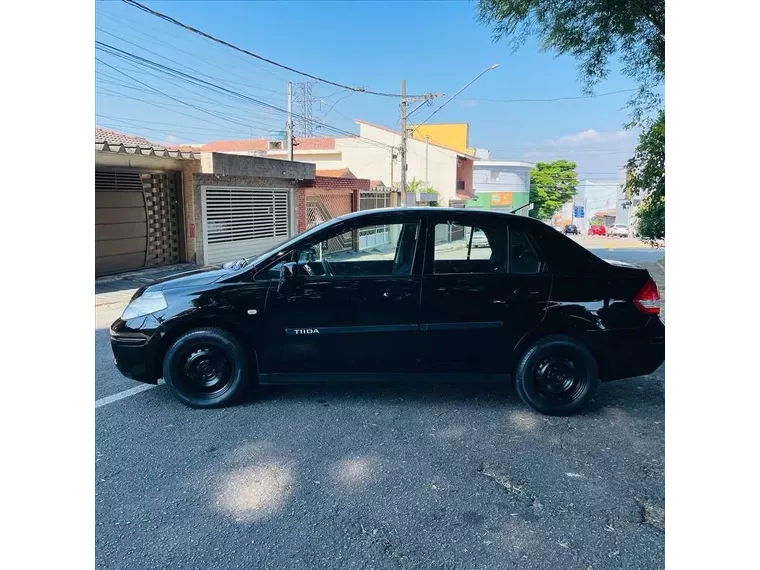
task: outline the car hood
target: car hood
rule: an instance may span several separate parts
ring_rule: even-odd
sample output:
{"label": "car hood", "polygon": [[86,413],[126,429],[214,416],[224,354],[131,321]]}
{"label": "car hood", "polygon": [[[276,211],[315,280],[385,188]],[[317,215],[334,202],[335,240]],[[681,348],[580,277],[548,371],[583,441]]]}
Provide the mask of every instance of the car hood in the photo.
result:
{"label": "car hood", "polygon": [[222,268],[217,266],[211,266],[193,270],[162,279],[150,285],[150,290],[167,290],[188,287],[208,285],[217,281],[221,278],[230,274],[231,270]]}

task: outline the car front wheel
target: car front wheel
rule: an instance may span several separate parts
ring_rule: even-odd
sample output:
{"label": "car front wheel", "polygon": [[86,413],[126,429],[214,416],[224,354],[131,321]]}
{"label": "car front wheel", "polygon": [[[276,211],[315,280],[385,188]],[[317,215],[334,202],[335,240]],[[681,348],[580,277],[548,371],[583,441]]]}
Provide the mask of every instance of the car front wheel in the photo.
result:
{"label": "car front wheel", "polygon": [[188,406],[196,408],[213,408],[231,404],[238,400],[245,391],[249,383],[247,361],[244,350],[239,341],[228,331],[216,328],[199,328],[188,332],[179,337],[170,347],[166,354],[163,365],[163,374],[165,382],[176,398]]}
{"label": "car front wheel", "polygon": [[592,354],[582,345],[571,338],[563,336],[551,336],[540,340],[528,349],[518,363],[515,376],[517,393],[524,402],[538,412],[549,415],[570,415],[578,412],[587,406],[596,392],[599,382],[597,364]]}

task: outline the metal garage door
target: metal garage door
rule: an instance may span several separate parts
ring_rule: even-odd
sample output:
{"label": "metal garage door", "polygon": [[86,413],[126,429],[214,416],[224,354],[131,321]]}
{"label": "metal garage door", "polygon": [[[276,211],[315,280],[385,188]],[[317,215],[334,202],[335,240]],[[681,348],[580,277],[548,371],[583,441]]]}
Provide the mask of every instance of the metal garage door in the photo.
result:
{"label": "metal garage door", "polygon": [[96,218],[95,223],[95,244],[96,248],[95,271],[96,275],[115,273],[151,266],[178,263],[180,258],[178,212],[176,178],[174,174],[104,171],[95,171]]}
{"label": "metal garage door", "polygon": [[244,187],[202,187],[205,263],[209,265],[215,265],[245,257],[255,256],[273,247],[291,235],[289,189],[267,189]]}

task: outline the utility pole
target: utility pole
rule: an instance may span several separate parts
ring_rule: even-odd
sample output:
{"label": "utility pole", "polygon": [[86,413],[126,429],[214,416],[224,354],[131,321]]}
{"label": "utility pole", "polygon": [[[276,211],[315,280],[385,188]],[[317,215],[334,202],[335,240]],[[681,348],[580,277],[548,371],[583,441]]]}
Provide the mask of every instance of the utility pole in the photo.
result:
{"label": "utility pole", "polygon": [[410,99],[414,101],[422,100],[422,103],[409,114],[407,108],[408,100],[406,92],[406,80],[402,80],[401,87],[401,129],[402,127],[400,157],[401,167],[401,174],[400,172],[402,205],[406,205],[407,176],[408,166],[408,156],[407,143],[409,134],[408,123],[408,116],[420,108],[426,103],[443,95],[435,93],[429,93],[419,96],[414,96]]}
{"label": "utility pole", "polygon": [[292,111],[293,101],[293,85],[291,81],[288,82],[287,97],[287,129],[288,151],[288,161],[294,161],[294,135],[293,130],[294,128]]}
{"label": "utility pole", "polygon": [[402,205],[406,205],[407,175],[407,108],[406,85],[406,80],[404,79],[401,84],[401,128],[402,128],[400,157],[401,159],[401,193]]}

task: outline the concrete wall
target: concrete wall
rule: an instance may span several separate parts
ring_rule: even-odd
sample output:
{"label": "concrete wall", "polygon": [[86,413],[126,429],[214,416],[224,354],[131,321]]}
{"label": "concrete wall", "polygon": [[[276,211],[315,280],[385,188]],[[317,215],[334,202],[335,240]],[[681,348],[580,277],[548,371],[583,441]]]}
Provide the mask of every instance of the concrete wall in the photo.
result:
{"label": "concrete wall", "polygon": [[258,177],[297,180],[314,179],[316,170],[314,164],[293,161],[273,160],[268,158],[222,153],[201,153],[201,168],[203,173],[209,173],[232,176],[253,176]]}

